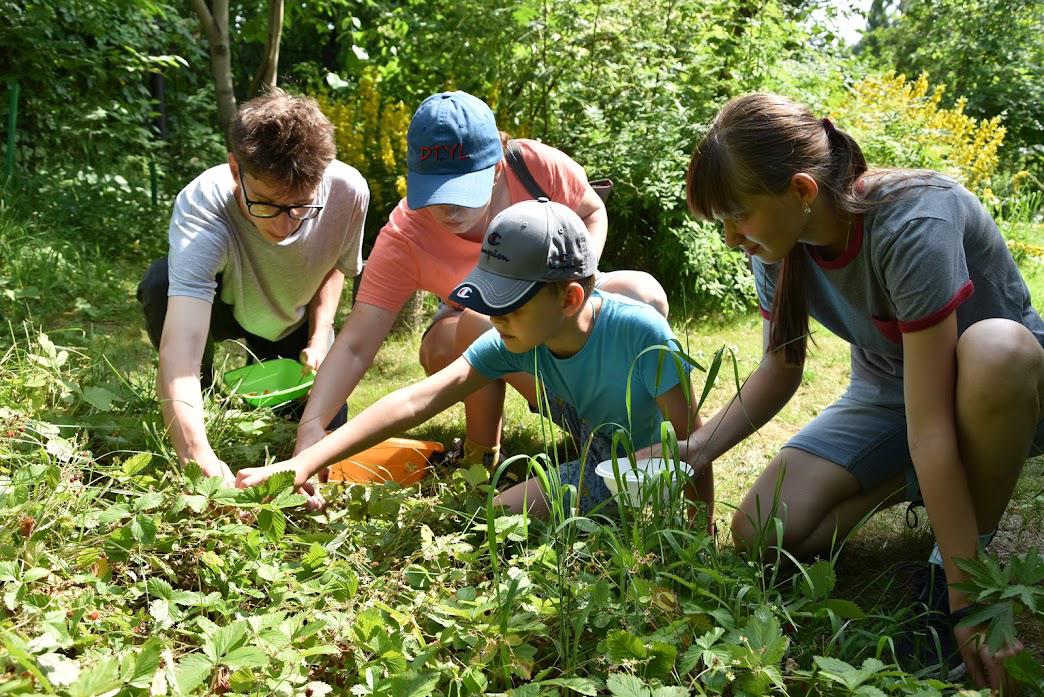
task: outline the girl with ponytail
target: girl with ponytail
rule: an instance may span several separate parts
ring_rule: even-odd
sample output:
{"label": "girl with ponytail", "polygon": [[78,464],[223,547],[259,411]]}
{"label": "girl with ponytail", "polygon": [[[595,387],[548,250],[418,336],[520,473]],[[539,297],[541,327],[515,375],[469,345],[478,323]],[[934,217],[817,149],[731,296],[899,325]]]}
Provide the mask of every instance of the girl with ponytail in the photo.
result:
{"label": "girl with ponytail", "polygon": [[[907,501],[924,502],[938,544],[931,560],[923,600],[939,610],[943,655],[930,658],[966,668],[974,683],[1002,689],[1008,679],[1000,661],[1022,646],[1005,646],[995,655],[985,645],[982,626],[956,627],[962,617],[982,614],[955,585],[968,578],[953,559],[974,558],[996,529],[1026,458],[1044,447],[1044,324],[996,226],[977,198],[953,180],[929,171],[869,170],[857,142],[829,121],[784,98],[769,94],[751,94],[731,100],[722,110],[692,156],[687,178],[688,205],[696,218],[722,221],[726,243],[750,255],[764,322],[764,358],[736,398],[682,444],[694,464],[709,463],[772,418],[793,395],[801,381],[811,317],[851,344],[852,380],[845,394],[791,439],[760,476],[733,517],[733,535],[738,546],[759,552],[762,540],[776,541],[773,518],[784,521],[783,545],[798,556],[822,555],[872,512]],[[899,642],[899,653],[926,655]]]}

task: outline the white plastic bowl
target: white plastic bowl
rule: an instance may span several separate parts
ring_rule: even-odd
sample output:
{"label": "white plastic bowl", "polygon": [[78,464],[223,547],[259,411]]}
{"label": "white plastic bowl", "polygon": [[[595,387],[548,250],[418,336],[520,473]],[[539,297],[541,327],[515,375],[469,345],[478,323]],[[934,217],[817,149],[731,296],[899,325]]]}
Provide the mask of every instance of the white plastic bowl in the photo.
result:
{"label": "white plastic bowl", "polygon": [[[689,464],[682,462],[675,467],[675,463],[658,458],[638,458],[633,469],[628,458],[622,457],[617,460],[621,480],[627,491],[627,497],[630,504],[635,506],[642,505],[642,487],[644,482],[648,482],[647,486],[660,486],[664,500],[671,489],[680,490],[678,483],[670,481],[678,474],[693,475],[693,470]],[[615,495],[619,490],[613,468],[613,460],[609,459],[598,463],[594,472],[602,478],[610,492]],[[662,482],[656,481],[662,477]]]}

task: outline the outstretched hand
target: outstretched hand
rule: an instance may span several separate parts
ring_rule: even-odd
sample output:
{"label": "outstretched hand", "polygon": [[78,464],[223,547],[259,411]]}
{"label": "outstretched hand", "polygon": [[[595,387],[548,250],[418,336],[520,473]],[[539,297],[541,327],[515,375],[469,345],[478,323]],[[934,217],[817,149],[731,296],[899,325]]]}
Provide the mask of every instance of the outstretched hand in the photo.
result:
{"label": "outstretched hand", "polygon": [[277,473],[289,471],[295,473],[295,491],[306,498],[306,509],[310,511],[317,511],[325,509],[326,503],[315,483],[307,480],[300,481],[301,474],[291,459],[266,466],[253,468],[245,468],[238,471],[235,480],[235,487],[243,489],[259,485]]}
{"label": "outstretched hand", "polygon": [[235,478],[235,487],[243,489],[260,485],[276,474],[289,471],[295,473],[296,480],[297,471],[292,461],[283,461],[266,466],[242,469],[237,472]]}
{"label": "outstretched hand", "polygon": [[954,632],[969,678],[977,688],[989,687],[993,693],[1003,695],[1015,695],[1017,689],[1015,681],[1008,674],[1003,665],[1004,660],[1021,652],[1024,647],[1017,639],[1014,645],[1005,644],[995,653],[990,650],[986,641],[986,626],[976,627],[956,627]]}
{"label": "outstretched hand", "polygon": [[227,464],[215,456],[213,458],[204,460],[197,461],[204,476],[211,477],[217,476],[222,478],[223,482],[226,487],[231,487],[235,485],[236,478]]}

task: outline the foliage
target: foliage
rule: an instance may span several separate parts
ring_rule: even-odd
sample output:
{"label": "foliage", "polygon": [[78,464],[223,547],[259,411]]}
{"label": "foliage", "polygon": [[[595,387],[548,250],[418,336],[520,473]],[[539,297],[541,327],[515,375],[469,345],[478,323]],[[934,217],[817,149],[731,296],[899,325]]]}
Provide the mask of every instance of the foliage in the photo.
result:
{"label": "foliage", "polygon": [[366,70],[354,89],[334,74],[330,74],[332,97],[320,96],[319,101],[322,110],[335,126],[335,135],[339,159],[357,168],[370,183],[371,205],[377,214],[369,217],[371,225],[381,225],[394,207],[406,194],[406,134],[413,110],[402,102],[390,100],[382,95],[378,73],[374,70]]}
{"label": "foliage", "polygon": [[1044,167],[1044,111],[1040,108],[1044,101],[1044,43],[1040,38],[1044,30],[1044,13],[1038,0],[902,0],[885,4],[893,6],[886,19],[878,18],[878,28],[865,39],[864,46],[887,66],[907,75],[926,73],[932,83],[948,85],[953,105],[957,104],[957,96],[963,97],[969,114],[981,121],[1002,116],[1009,132],[1007,149],[1000,154],[1012,164],[1024,159],[1039,178]]}
{"label": "foliage", "polygon": [[[22,85],[16,134],[16,167],[13,181],[4,183],[4,200],[19,216],[39,216],[60,227],[73,227],[100,244],[124,248],[148,230],[140,230],[141,209],[151,204],[150,169],[156,171],[157,194],[165,198],[187,173],[195,174],[222,154],[220,137],[215,137],[210,124],[213,107],[212,91],[205,76],[206,55],[193,33],[194,22],[169,3],[122,0],[54,2],[2,0],[0,10],[5,19],[5,31],[0,34],[0,85],[15,79]],[[158,128],[159,104],[152,91],[155,78],[164,77],[167,139],[161,139]],[[6,124],[8,105],[6,92],[0,103],[0,116]]]}
{"label": "foliage", "polygon": [[852,98],[833,115],[848,127],[871,163],[881,165],[932,169],[949,174],[988,200],[992,198],[990,183],[998,165],[998,151],[1007,133],[998,116],[985,120],[977,120],[964,113],[965,100],[960,97],[952,108],[941,106],[946,87],[939,85],[931,87],[925,74],[912,81],[905,76],[889,73],[865,78],[854,85]]}
{"label": "foliage", "polygon": [[[692,524],[679,498],[644,508],[616,507],[578,518],[552,486],[554,513],[548,522],[499,513],[490,505],[491,479],[484,469],[439,470],[419,488],[344,486],[328,488],[330,512],[308,515],[285,474],[252,491],[229,490],[191,465],[180,472],[161,432],[149,377],[115,368],[78,331],[41,331],[28,322],[14,330],[0,360],[0,603],[0,674],[7,694],[116,695],[170,694],[377,695],[595,695],[665,697],[699,694],[937,694],[954,686],[897,668],[884,637],[901,630],[905,609],[839,593],[833,560],[798,566],[792,575],[777,565],[754,565]],[[212,436],[234,467],[259,461],[270,447],[287,453],[294,426],[268,411],[245,412],[214,394],[207,399]],[[1041,614],[1039,557],[1028,555],[1010,573],[987,559],[974,576],[977,598],[1011,603],[1014,612]],[[722,351],[715,354],[708,375],[729,374]],[[123,297],[100,287],[89,290],[98,303]],[[78,265],[91,265],[70,246],[63,253]],[[549,461],[541,455],[528,462],[535,470]]]}

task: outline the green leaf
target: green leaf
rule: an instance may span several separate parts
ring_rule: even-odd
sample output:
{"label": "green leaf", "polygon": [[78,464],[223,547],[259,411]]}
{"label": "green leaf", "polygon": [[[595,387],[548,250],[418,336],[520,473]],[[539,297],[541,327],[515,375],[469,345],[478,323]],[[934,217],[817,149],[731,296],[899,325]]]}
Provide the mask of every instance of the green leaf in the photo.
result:
{"label": "green leaf", "polygon": [[162,642],[157,638],[151,638],[143,644],[135,659],[133,673],[130,679],[130,685],[140,688],[148,687],[159,667],[162,648]]}
{"label": "green leaf", "polygon": [[1027,685],[1044,685],[1044,668],[1035,660],[1031,651],[1025,650],[1004,660],[1004,665],[1010,676]]}
{"label": "green leaf", "polygon": [[802,576],[801,591],[804,596],[814,600],[821,600],[827,598],[834,589],[836,582],[836,575],[830,561],[822,560],[806,567]]}
{"label": "green leaf", "polygon": [[169,601],[174,601],[175,596],[175,592],[171,585],[163,579],[155,577],[151,577],[146,584],[146,589],[149,595],[159,598],[165,599]]}
{"label": "green leaf", "polygon": [[425,672],[417,674],[411,672],[402,675],[398,675],[392,678],[390,694],[396,697],[431,697],[438,682],[438,675],[433,672]]}
{"label": "green leaf", "polygon": [[648,653],[644,643],[636,636],[624,630],[611,630],[608,635],[606,641],[608,657],[611,663],[619,664],[625,661],[643,659],[647,657]]}
{"label": "green leaf", "polygon": [[539,684],[543,686],[560,687],[573,692],[590,697],[596,697],[601,687],[601,683],[595,679],[587,678],[555,678],[542,681]]}
{"label": "green leaf", "polygon": [[278,541],[283,537],[286,527],[286,516],[281,510],[268,507],[267,505],[259,511],[257,519],[259,529],[263,532],[268,539],[274,542]]}
{"label": "green leaf", "polygon": [[296,507],[302,505],[307,501],[306,497],[295,492],[292,487],[280,492],[269,505],[280,509],[285,508]]}
{"label": "green leaf", "polygon": [[120,401],[120,398],[115,394],[104,388],[93,386],[88,386],[82,390],[83,400],[99,411],[107,412],[112,409],[113,402]]}
{"label": "green leaf", "polygon": [[778,619],[765,607],[759,607],[748,621],[745,631],[749,644],[750,649],[760,654],[761,658],[761,665],[766,666],[776,664],[782,659],[789,641],[782,634]]}
{"label": "green leaf", "polygon": [[125,504],[115,504],[102,511],[98,516],[98,520],[100,524],[107,525],[121,520],[131,515],[130,508]]}
{"label": "green leaf", "polygon": [[672,686],[663,686],[653,690],[652,697],[690,697],[690,691],[684,687]]}
{"label": "green leaf", "polygon": [[[153,454],[146,452],[134,454],[123,463],[122,469],[125,476],[130,477],[135,476],[151,464]],[[198,471],[198,465],[194,465]]]}
{"label": "green leaf", "polygon": [[662,642],[652,642],[649,648],[650,657],[644,674],[648,677],[661,678],[665,678],[672,672],[677,654],[677,648],[673,645]]}
{"label": "green leaf", "polygon": [[175,674],[176,685],[178,690],[181,694],[189,694],[193,692],[209,678],[214,665],[207,657],[199,654],[187,654],[178,663]]}
{"label": "green leaf", "polygon": [[147,545],[152,544],[155,540],[157,529],[157,525],[155,519],[151,516],[142,514],[134,517],[130,524],[130,531],[132,538],[142,544]]}
{"label": "green leaf", "polygon": [[92,661],[91,668],[81,673],[79,679],[67,689],[69,697],[93,697],[120,688],[120,682],[118,672],[118,663],[114,657],[106,657],[96,661]]}
{"label": "green leaf", "polygon": [[470,486],[475,487],[488,481],[490,476],[488,471],[483,465],[475,464],[466,469],[458,469],[460,475]]}
{"label": "green leaf", "polygon": [[139,513],[155,509],[164,503],[165,497],[162,492],[147,492],[137,499],[133,506],[134,510]]}
{"label": "green leaf", "polygon": [[43,567],[34,567],[24,572],[21,580],[25,583],[30,583],[44,578],[51,574],[51,570]]}
{"label": "green leaf", "polygon": [[632,675],[616,673],[611,675],[607,678],[606,685],[609,690],[612,697],[651,697],[651,689],[640,679]]}
{"label": "green leaf", "polygon": [[864,619],[866,615],[857,604],[849,600],[832,598],[824,601],[823,606],[829,609],[843,619],[852,620]]}
{"label": "green leaf", "polygon": [[247,628],[246,621],[238,620],[220,628],[204,642],[203,647],[204,654],[210,659],[213,664],[217,664],[224,656],[243,642],[246,636]]}
{"label": "green leaf", "polygon": [[233,670],[237,670],[241,668],[260,667],[267,665],[270,661],[269,657],[258,648],[253,646],[244,646],[233,650],[220,659],[219,663],[228,667]]}

